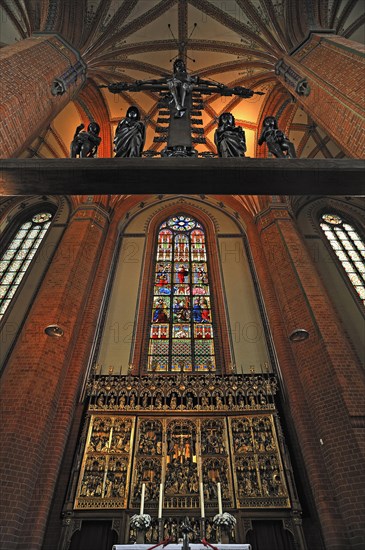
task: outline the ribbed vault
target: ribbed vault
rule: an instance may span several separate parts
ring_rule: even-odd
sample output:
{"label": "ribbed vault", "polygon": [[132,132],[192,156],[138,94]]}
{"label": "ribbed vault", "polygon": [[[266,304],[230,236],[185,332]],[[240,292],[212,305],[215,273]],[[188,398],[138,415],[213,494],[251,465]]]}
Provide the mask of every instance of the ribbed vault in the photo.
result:
{"label": "ribbed vault", "polygon": [[[111,156],[111,139],[116,125],[130,104],[137,104],[148,126],[146,148],[158,150],[163,146],[153,141],[157,120],[156,95],[152,93],[124,94],[117,98],[105,90],[97,94],[96,86],[112,81],[157,78],[170,72],[172,59],[178,55],[185,58],[190,72],[228,84],[245,86],[265,92],[265,96],[249,99],[208,97],[203,118],[207,145],[199,145],[197,149],[214,151],[213,136],[217,119],[221,113],[228,109],[232,110],[238,123],[246,128],[250,156],[261,156],[256,144],[256,138],[263,116],[273,105],[271,94],[276,97],[274,114],[284,118],[286,131],[295,133],[299,156],[335,156],[343,154],[327,143],[330,141],[323,129],[316,129],[309,119],[299,121],[289,93],[277,83],[274,71],[275,62],[305,39],[310,29],[332,29],[339,35],[361,41],[365,23],[362,1],[355,0],[227,0],[223,3],[219,0],[90,0],[78,2],[70,0],[0,0],[6,32],[1,32],[7,43],[28,37],[35,31],[59,32],[81,53],[88,67],[88,82],[76,106],[65,111],[62,124],[59,117],[22,156],[62,157],[69,148],[70,134],[83,117],[99,118],[103,127],[104,141],[101,156]],[[55,134],[59,145],[55,146]]]}
{"label": "ribbed vault", "polygon": [[[212,96],[206,98],[203,122],[207,144],[197,146],[197,150],[215,152],[213,137],[219,115],[228,109],[235,115],[236,123],[245,127],[249,157],[266,156],[266,148],[257,146],[257,138],[264,116],[269,113],[279,117],[280,125],[294,142],[300,157],[319,158],[340,158],[345,155],[296,103],[288,92],[277,80],[274,71],[275,62],[305,39],[311,29],[332,29],[339,35],[360,41],[364,33],[365,17],[361,0],[218,0],[84,0],[77,2],[70,0],[0,0],[0,9],[2,13],[2,45],[27,38],[37,31],[58,32],[79,51],[87,65],[88,82],[75,101],[70,103],[21,155],[25,157],[58,158],[68,156],[69,146],[76,126],[93,118],[101,124],[103,141],[98,153],[104,157],[112,156],[112,139],[116,125],[131,104],[138,106],[146,122],[147,130],[146,149],[160,150],[164,144],[154,142],[158,113],[156,93],[125,93],[115,96],[96,86],[112,81],[156,78],[171,73],[171,61],[177,56],[184,57],[190,72],[230,85],[243,85],[266,94],[246,100],[235,97],[224,98]],[[238,199],[252,215],[263,207],[263,197],[247,197]],[[108,207],[126,197],[108,199]]]}

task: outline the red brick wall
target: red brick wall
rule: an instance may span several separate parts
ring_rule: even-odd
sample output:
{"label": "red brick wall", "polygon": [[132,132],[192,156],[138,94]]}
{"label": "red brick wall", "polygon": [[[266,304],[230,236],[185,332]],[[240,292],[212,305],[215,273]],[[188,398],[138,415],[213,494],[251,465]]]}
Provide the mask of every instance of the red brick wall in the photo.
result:
{"label": "red brick wall", "polygon": [[[82,324],[80,330],[81,336],[78,340],[72,364],[76,372],[84,372],[95,333],[96,324],[115,246],[118,234],[118,224],[128,210],[146,197],[142,195],[138,196],[134,195],[124,200],[120,199],[115,205],[114,215],[109,227],[98,264],[93,279],[93,283],[86,306]],[[60,470],[52,505],[49,511],[48,520],[42,550],[55,550],[61,538],[61,514],[66,503],[68,512],[73,509],[70,501],[65,498],[67,486],[69,481],[74,459],[74,453],[78,443],[77,439],[82,413],[79,405],[73,418],[73,424],[63,456]],[[100,204],[109,202],[107,196],[94,196],[94,201]],[[80,384],[76,388],[70,389],[70,394],[79,392]],[[58,412],[61,418],[63,414],[61,405]],[[72,494],[68,496],[73,501]]]}
{"label": "red brick wall", "polygon": [[[258,225],[267,267],[274,286],[274,292],[263,292],[270,320],[290,410],[300,445],[327,548],[333,550],[341,550],[345,548],[359,549],[363,547],[364,535],[361,525],[365,512],[364,505],[365,474],[362,463],[362,451],[354,429],[354,420],[363,416],[365,389],[364,380],[361,368],[327,294],[323,284],[289,213],[281,205],[261,215]],[[306,342],[289,343],[288,337],[294,328],[305,328],[311,335]],[[260,260],[256,265],[261,284],[268,276]]]}
{"label": "red brick wall", "polygon": [[[1,450],[2,484],[0,517],[2,522],[1,543],[6,550],[31,548],[35,550],[40,548],[52,500],[53,504],[44,550],[57,547],[67,471],[61,471],[63,492],[55,491],[56,481],[80,390],[117,234],[117,224],[129,203],[140,199],[127,199],[115,216],[105,241],[99,225],[104,223],[101,210],[96,214],[93,205],[82,205],[70,224],[44,281],[4,374],[2,383]],[[314,264],[285,207],[279,203],[261,215],[256,226],[243,208],[230,196],[225,201],[235,207],[246,221],[248,237],[272,331],[286,393],[285,398],[301,449],[306,469],[303,479],[308,477],[328,550],[361,549],[362,543],[360,528],[363,515],[361,492],[364,487],[364,476],[357,436],[361,431],[364,407],[364,383],[351,347],[318,275]],[[310,331],[310,338],[305,342],[291,345],[287,336],[297,325]],[[66,330],[63,338],[53,339],[45,336],[43,330],[47,324],[56,321]],[[210,246],[214,245],[214,229],[198,210],[196,214],[207,227]],[[70,467],[75,442],[73,438],[63,466]],[[170,212],[164,211],[155,221],[154,229]],[[218,310],[224,306],[218,300]],[[153,230],[149,241],[153,243]],[[325,445],[318,444],[321,437]]]}
{"label": "red brick wall", "polygon": [[361,44],[333,35],[319,35],[313,34],[303,46],[291,55],[285,55],[283,59],[289,65],[302,77],[306,77],[311,89],[310,94],[306,97],[295,92],[293,87],[289,86],[280,75],[279,79],[297,99],[304,109],[319,126],[325,130],[348,156],[362,159],[365,155],[365,111],[363,91],[365,87],[365,73],[364,48]]}
{"label": "red brick wall", "polygon": [[33,37],[0,49],[0,72],[2,81],[0,115],[0,124],[1,158],[16,157],[54,118],[67,104],[83,83],[80,78],[64,95],[54,97],[51,93],[51,86],[55,78],[61,76],[70,66],[76,62],[76,57],[55,35]]}
{"label": "red brick wall", "polygon": [[[47,525],[43,543],[42,550],[53,550],[58,548],[58,545],[62,537],[66,538],[66,533],[62,533],[61,528],[64,522],[61,518],[63,513],[63,509],[68,493],[70,477],[74,461],[74,456],[79,443],[80,427],[82,427],[83,413],[84,406],[83,403],[77,403],[65,451],[63,455],[62,462],[60,466],[59,474],[55,488],[54,495],[51,507],[49,511]],[[65,520],[69,519],[68,514]]]}
{"label": "red brick wall", "polygon": [[[21,333],[4,373],[1,388],[1,477],[3,481],[1,497],[1,545],[8,550],[27,548],[38,549],[41,545],[60,465],[84,374],[101,296],[101,279],[94,283],[100,289],[94,300],[90,296],[91,287],[102,246],[105,220],[100,210],[98,214],[89,206],[78,209],[65,233]],[[45,335],[44,328],[55,321],[65,330],[62,338],[52,338]]]}

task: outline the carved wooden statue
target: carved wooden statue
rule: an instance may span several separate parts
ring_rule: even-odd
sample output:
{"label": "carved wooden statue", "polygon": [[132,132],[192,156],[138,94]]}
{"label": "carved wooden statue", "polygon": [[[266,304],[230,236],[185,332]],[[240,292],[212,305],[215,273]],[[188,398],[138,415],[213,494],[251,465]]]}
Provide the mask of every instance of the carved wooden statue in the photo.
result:
{"label": "carved wooden statue", "polygon": [[245,134],[242,128],[238,126],[235,126],[235,117],[229,112],[225,112],[220,115],[218,123],[218,127],[215,132],[214,139],[217,149],[219,157],[227,158],[230,157],[245,157],[246,145]]}
{"label": "carved wooden statue", "polygon": [[114,141],[114,145],[115,157],[141,157],[145,141],[145,125],[140,119],[140,114],[139,110],[136,106],[132,106],[127,109],[126,117],[120,121],[116,129]]}
{"label": "carved wooden statue", "polygon": [[262,145],[265,141],[267,143],[269,151],[277,158],[296,158],[296,153],[294,145],[278,127],[277,120],[275,116],[268,116],[264,118],[261,136],[258,141],[258,145]]}
{"label": "carved wooden statue", "polygon": [[98,86],[102,88],[107,87],[111,93],[120,93],[124,91],[136,92],[147,91],[160,92],[160,101],[167,102],[166,106],[169,110],[169,120],[167,146],[163,152],[163,156],[172,157],[196,156],[197,152],[192,146],[191,125],[193,105],[193,94],[199,94],[199,96],[217,94],[224,96],[237,96],[243,98],[251,98],[255,93],[262,96],[263,92],[256,92],[241,86],[229,87],[221,83],[210,80],[203,79],[196,75],[189,75],[183,59],[175,59],[173,66],[172,75],[166,75],[161,79],[140,80],[133,82],[119,82]]}
{"label": "carved wooden statue", "polygon": [[96,154],[99,146],[101,142],[101,137],[99,137],[100,127],[98,123],[94,121],[89,124],[87,131],[83,130],[84,128],[84,124],[80,124],[76,129],[73,140],[71,143],[71,158],[93,158]]}

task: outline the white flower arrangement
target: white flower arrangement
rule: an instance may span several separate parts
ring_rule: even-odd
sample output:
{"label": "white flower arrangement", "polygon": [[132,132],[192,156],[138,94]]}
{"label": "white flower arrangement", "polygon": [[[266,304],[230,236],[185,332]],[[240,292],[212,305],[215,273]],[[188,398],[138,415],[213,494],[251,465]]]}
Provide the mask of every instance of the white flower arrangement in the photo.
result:
{"label": "white flower arrangement", "polygon": [[236,524],[236,518],[232,515],[227,512],[223,512],[225,513],[215,515],[213,522],[214,526],[217,527],[234,528]]}
{"label": "white flower arrangement", "polygon": [[131,517],[130,524],[130,525],[133,529],[142,530],[146,530],[150,527],[152,520],[150,515],[148,514],[136,514]]}

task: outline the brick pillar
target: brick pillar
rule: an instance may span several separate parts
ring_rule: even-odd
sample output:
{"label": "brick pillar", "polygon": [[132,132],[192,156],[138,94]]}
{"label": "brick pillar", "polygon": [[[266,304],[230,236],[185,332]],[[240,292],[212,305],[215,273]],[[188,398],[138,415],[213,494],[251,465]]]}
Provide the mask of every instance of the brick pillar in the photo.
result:
{"label": "brick pillar", "polygon": [[[363,467],[360,434],[357,440],[356,426],[364,419],[365,402],[365,387],[360,365],[349,342],[345,329],[340,322],[314,265],[289,213],[283,205],[272,206],[259,217],[258,224],[262,244],[280,308],[281,324],[284,334],[275,327],[273,333],[290,410],[297,434],[309,481],[321,524],[327,550],[362,549],[365,535],[363,531],[365,475]],[[305,328],[309,333],[309,339],[303,342],[291,343],[293,362],[288,362],[285,352],[281,361],[282,337],[287,339],[295,328]],[[267,303],[270,318],[273,303]]]}
{"label": "brick pillar", "polygon": [[[75,96],[85,80],[85,67],[78,53],[58,35],[38,35],[9,46],[0,49],[0,70],[2,82],[0,114],[0,124],[1,158],[16,157],[25,149],[68,103]],[[53,95],[51,89],[55,79],[61,77],[67,81],[67,90],[61,95]],[[77,79],[73,82],[77,73]]]}
{"label": "brick pillar", "polygon": [[[95,330],[101,302],[103,298],[115,247],[119,232],[119,223],[122,216],[114,215],[109,226],[107,236],[103,244],[103,248],[94,278],[81,329],[81,338],[79,338],[72,362],[74,371],[79,372],[83,370],[87,362],[95,335]],[[48,520],[42,550],[56,550],[62,537],[62,523],[60,519],[63,512],[73,514],[73,493],[67,494],[68,487],[74,463],[74,454],[79,444],[78,436],[80,435],[83,402],[78,405],[73,418],[73,423],[64,453],[51,507],[49,511]],[[62,402],[57,413],[62,419],[64,407]],[[73,388],[69,394],[69,399],[75,399],[75,391]],[[94,196],[94,200],[101,204],[102,196]],[[67,387],[69,388],[71,380],[67,379]],[[67,516],[64,521],[68,520],[70,516]]]}
{"label": "brick pillar", "polygon": [[[365,47],[361,44],[332,34],[311,34],[309,38],[290,55],[285,55],[281,61],[277,64],[276,69],[279,79],[310,116],[340,147],[348,156],[356,158],[363,158],[365,154],[365,111],[363,97],[363,90],[365,86],[365,70],[364,55]],[[310,87],[309,95],[303,95],[294,90],[300,79],[305,79]]]}
{"label": "brick pillar", "polygon": [[[0,464],[2,484],[0,515],[1,519],[0,546],[9,550],[20,550],[28,548],[38,550],[41,546],[61,461],[85,371],[92,333],[101,299],[100,294],[94,299],[90,292],[104,241],[106,216],[100,208],[90,204],[79,208],[75,213],[64,235],[39,291],[4,372],[1,388],[1,455]],[[65,331],[62,337],[50,337],[45,334],[44,327],[55,322]]]}

